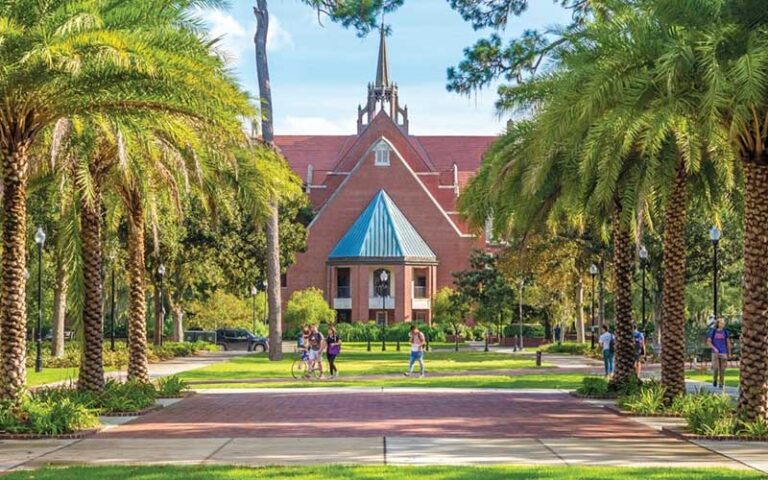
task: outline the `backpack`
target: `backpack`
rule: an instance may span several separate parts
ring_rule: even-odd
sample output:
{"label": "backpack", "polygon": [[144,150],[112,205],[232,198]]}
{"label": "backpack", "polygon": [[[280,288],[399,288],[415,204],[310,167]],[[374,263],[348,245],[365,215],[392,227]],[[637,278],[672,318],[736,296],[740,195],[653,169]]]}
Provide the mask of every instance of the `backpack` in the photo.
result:
{"label": "backpack", "polygon": [[615,337],[612,333],[611,335],[611,339],[609,345],[609,351],[612,355],[615,351]]}
{"label": "backpack", "polygon": [[644,336],[642,333],[638,333],[634,335],[633,335],[635,343],[635,348],[638,353],[642,355],[646,354],[645,353]]}

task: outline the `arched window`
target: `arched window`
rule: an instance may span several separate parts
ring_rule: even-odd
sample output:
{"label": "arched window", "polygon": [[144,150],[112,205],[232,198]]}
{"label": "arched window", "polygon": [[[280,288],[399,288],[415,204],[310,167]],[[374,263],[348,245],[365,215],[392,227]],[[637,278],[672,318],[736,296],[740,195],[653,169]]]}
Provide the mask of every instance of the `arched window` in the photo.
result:
{"label": "arched window", "polygon": [[373,148],[375,159],[375,166],[390,166],[390,155],[391,149],[389,145],[386,141],[382,140]]}

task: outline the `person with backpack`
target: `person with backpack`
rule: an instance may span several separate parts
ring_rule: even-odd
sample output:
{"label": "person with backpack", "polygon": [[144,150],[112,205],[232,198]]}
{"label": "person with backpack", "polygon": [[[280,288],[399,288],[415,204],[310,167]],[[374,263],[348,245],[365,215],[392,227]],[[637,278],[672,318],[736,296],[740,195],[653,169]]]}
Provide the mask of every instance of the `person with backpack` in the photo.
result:
{"label": "person with backpack", "polygon": [[725,373],[727,367],[728,359],[732,350],[730,338],[728,332],[725,328],[725,321],[722,317],[717,320],[714,328],[708,333],[707,342],[708,346],[712,349],[713,381],[713,387],[723,389]]}
{"label": "person with backpack", "polygon": [[605,376],[608,377],[613,374],[614,366],[614,353],[615,339],[613,334],[609,330],[608,325],[603,325],[602,328],[603,332],[599,338],[598,342],[602,348],[603,358],[604,362]]}
{"label": "person with backpack", "polygon": [[418,328],[415,324],[412,324],[410,328],[409,340],[411,347],[410,352],[409,369],[403,374],[406,376],[412,376],[414,365],[417,361],[420,366],[420,377],[424,377],[425,368],[424,363],[424,353],[426,342],[425,336]]}
{"label": "person with backpack", "polygon": [[638,379],[640,378],[642,366],[646,353],[645,338],[644,334],[636,328],[634,329],[633,336],[635,347],[635,368]]}

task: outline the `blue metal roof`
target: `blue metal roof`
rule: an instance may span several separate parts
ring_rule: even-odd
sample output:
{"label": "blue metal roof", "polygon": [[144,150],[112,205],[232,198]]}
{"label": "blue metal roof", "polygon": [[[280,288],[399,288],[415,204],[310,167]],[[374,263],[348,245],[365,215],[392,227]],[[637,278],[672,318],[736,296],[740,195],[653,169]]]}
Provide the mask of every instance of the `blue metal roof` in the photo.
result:
{"label": "blue metal roof", "polygon": [[436,262],[436,257],[434,253],[422,238],[384,190],[380,190],[334,248],[328,259],[352,259],[377,258]]}

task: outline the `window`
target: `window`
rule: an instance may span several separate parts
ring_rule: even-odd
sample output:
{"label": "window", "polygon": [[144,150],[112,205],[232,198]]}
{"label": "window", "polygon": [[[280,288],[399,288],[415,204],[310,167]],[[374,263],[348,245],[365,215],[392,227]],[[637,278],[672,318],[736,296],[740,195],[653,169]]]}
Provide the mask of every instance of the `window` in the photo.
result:
{"label": "window", "polygon": [[383,325],[388,323],[388,312],[386,311],[377,311],[376,314],[376,323],[379,325]]}
{"label": "window", "polygon": [[283,288],[287,288],[287,275],[286,273],[282,273],[280,279],[282,289]]}
{"label": "window", "polygon": [[414,298],[428,298],[427,291],[427,279],[426,272],[422,271],[418,271],[415,275],[416,275],[414,283]]}
{"label": "window", "polygon": [[390,166],[390,147],[386,142],[382,140],[374,147],[375,161],[375,166]]}
{"label": "window", "polygon": [[350,283],[350,268],[336,268],[336,298],[351,298]]}
{"label": "window", "polygon": [[422,310],[414,310],[413,313],[413,318],[414,322],[422,323],[426,323],[427,321],[427,312]]}

